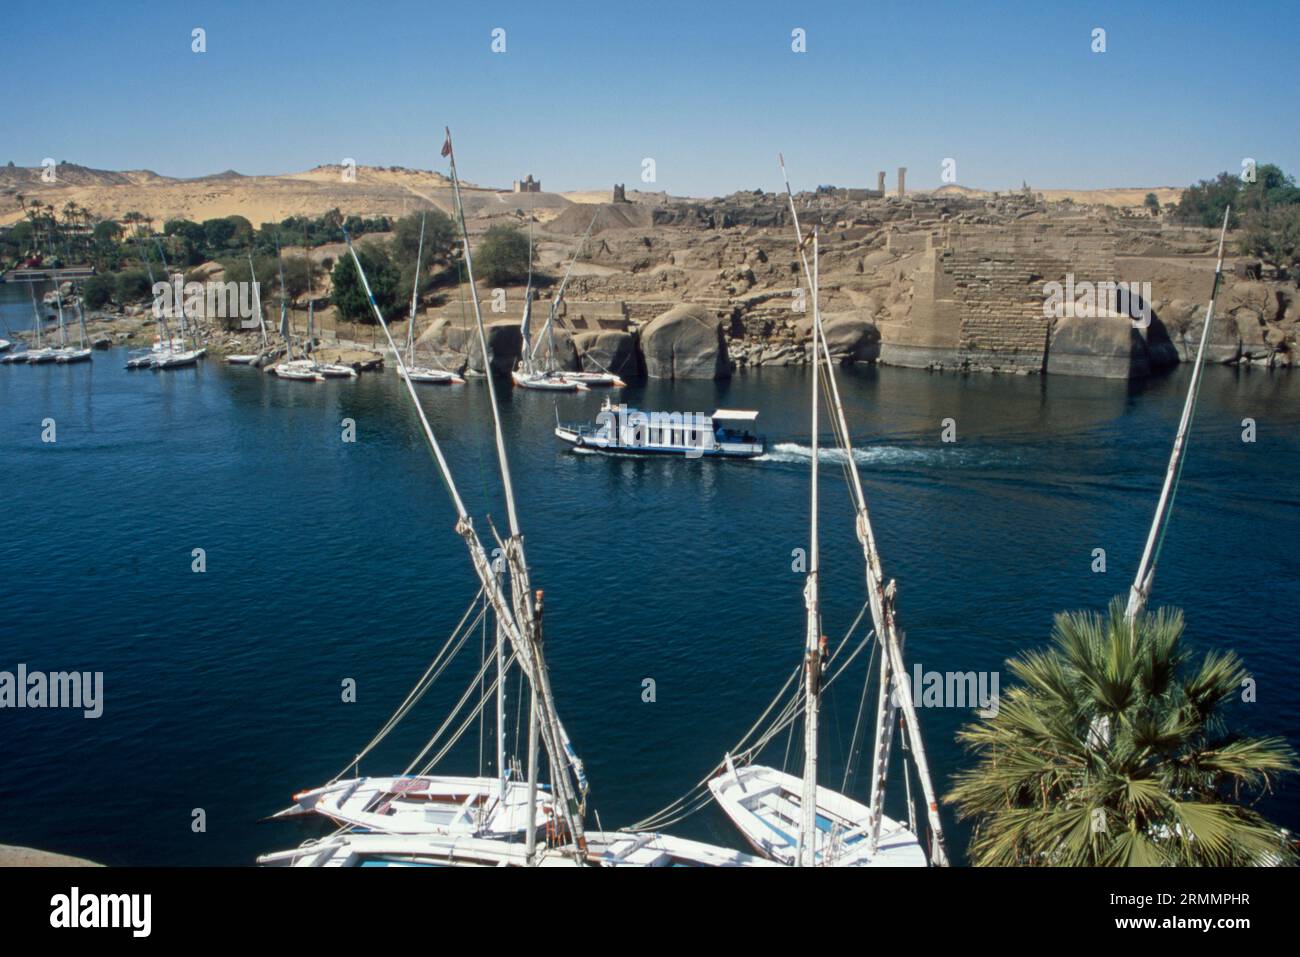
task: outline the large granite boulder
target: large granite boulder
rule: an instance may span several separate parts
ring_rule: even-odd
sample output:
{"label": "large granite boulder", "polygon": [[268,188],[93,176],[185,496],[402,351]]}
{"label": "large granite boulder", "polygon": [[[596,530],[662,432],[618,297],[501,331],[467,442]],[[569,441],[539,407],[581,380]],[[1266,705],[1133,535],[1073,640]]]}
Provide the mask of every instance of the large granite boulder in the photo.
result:
{"label": "large granite boulder", "polygon": [[591,372],[608,371],[625,378],[641,375],[636,335],[628,332],[611,330],[577,332],[574,336],[574,343],[581,361],[581,369]]}
{"label": "large granite boulder", "polygon": [[847,363],[876,361],[880,353],[880,334],[876,326],[864,314],[854,312],[823,315],[823,330],[832,358]]}
{"label": "large granite boulder", "polygon": [[1127,316],[1082,317],[1067,316],[1056,320],[1050,336],[1046,369],[1047,373],[1108,378],[1138,378],[1150,374],[1150,364],[1145,340]]}
{"label": "large granite boulder", "polygon": [[710,310],[700,305],[682,304],[658,316],[641,330],[640,341],[647,375],[652,378],[667,379],[729,379],[732,370],[721,320]]}
{"label": "large granite boulder", "polygon": [[1161,319],[1153,314],[1150,318],[1149,325],[1139,330],[1147,349],[1149,366],[1152,372],[1171,368],[1179,363],[1179,353]]}
{"label": "large granite boulder", "polygon": [[[439,318],[418,339],[418,351],[421,356],[430,355],[446,368],[458,371],[470,370],[482,373],[484,368],[477,329],[473,324],[459,324],[445,318]],[[522,340],[517,323],[507,320],[488,324],[485,329],[492,369],[499,374],[508,375],[520,358]],[[557,337],[557,354],[564,355]]]}

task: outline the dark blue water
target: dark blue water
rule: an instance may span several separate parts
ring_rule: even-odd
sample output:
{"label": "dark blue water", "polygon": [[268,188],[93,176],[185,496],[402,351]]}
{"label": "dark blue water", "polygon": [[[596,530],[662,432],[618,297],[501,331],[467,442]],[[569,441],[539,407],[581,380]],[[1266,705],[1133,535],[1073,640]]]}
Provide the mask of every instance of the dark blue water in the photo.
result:
{"label": "dark blue water", "polygon": [[[372,735],[442,643],[477,590],[449,503],[392,373],[310,386],[211,361],[171,373],[125,372],[120,349],[78,366],[0,367],[0,601],[0,669],[104,671],[105,715],[91,721],[72,711],[0,711],[0,839],[123,864],[250,863],[258,852],[296,845],[305,833],[290,825],[257,823],[297,790],[333,776]],[[759,462],[615,459],[564,452],[553,437],[554,397],[503,389],[503,410],[535,585],[545,589],[547,649],[559,708],[592,779],[592,804],[605,828],[631,823],[691,787],[749,726],[798,660],[803,639],[802,576],[791,571],[792,549],[807,546],[807,373],[773,368],[720,383],[641,383],[624,394],[637,407],[707,411],[719,406],[757,408],[775,452]],[[1159,489],[1187,370],[1149,383],[940,375],[891,368],[848,371],[841,379],[887,571],[898,579],[909,660],[940,671],[997,671],[1008,656],[1046,642],[1055,610],[1101,606],[1127,588]],[[1231,712],[1249,730],[1300,739],[1293,618],[1300,594],[1294,551],[1300,536],[1300,380],[1293,375],[1209,369],[1172,529],[1157,579],[1155,602],[1183,606],[1195,646],[1236,648],[1258,679],[1259,701]],[[483,382],[420,393],[482,533],[489,514],[504,526]],[[824,596],[827,633],[841,635],[864,601],[861,560],[840,468],[824,468]],[[477,665],[477,639],[416,712],[362,767],[371,773],[399,771],[440,720]],[[823,724],[824,782],[839,785],[863,680],[859,669],[830,692]],[[921,717],[941,790],[966,758],[952,740],[967,711],[922,710]],[[674,829],[680,835],[737,844],[728,823],[712,808]],[[1263,806],[1280,823],[1300,828],[1300,803],[1294,783]],[[477,728],[441,766],[448,774],[479,771]],[[559,398],[562,419],[592,419],[601,395]],[[10,324],[23,325],[31,314],[11,289],[2,292]],[[940,443],[941,419],[956,419],[958,442]],[[967,836],[944,811],[959,860]],[[1257,419],[1258,442],[1242,443],[1240,421]],[[42,419],[57,421],[57,443],[41,443]],[[341,702],[341,681],[356,679],[358,702]],[[207,573],[191,572],[192,549],[206,549]],[[357,442],[340,441],[342,419],[356,420]],[[207,833],[191,831],[192,809],[206,810]],[[1107,573],[1090,570],[1096,547],[1107,550]],[[655,679],[657,701],[642,702],[642,679]],[[784,738],[766,757],[778,766],[786,759]],[[898,776],[892,811],[903,814]]]}

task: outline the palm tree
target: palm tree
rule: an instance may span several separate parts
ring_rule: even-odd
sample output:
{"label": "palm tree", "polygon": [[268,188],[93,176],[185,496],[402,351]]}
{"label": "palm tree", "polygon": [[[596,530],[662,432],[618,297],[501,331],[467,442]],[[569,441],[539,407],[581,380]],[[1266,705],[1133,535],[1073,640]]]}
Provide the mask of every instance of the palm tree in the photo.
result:
{"label": "palm tree", "polygon": [[1196,664],[1182,644],[1184,621],[1180,611],[1164,609],[1127,622],[1122,598],[1114,600],[1107,616],[1082,611],[1057,615],[1050,649],[1027,652],[1007,664],[1020,683],[1003,696],[994,714],[964,727],[957,738],[980,757],[975,767],[961,773],[946,800],[975,825],[969,854],[975,865],[1086,866],[1202,865],[1233,866],[1296,862],[1287,835],[1249,806],[1282,775],[1297,770],[1297,755],[1280,737],[1252,738],[1228,729],[1223,712],[1235,696],[1253,701],[1253,683],[1235,653],[1210,651]]}

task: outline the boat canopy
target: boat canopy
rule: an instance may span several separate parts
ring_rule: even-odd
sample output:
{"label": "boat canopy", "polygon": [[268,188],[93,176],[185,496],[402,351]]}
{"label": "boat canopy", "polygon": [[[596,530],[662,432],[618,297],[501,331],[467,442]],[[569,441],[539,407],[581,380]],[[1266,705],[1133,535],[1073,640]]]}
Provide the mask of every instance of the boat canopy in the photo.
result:
{"label": "boat canopy", "polygon": [[759,413],[751,410],[740,410],[718,409],[710,416],[714,420],[721,420],[755,422]]}

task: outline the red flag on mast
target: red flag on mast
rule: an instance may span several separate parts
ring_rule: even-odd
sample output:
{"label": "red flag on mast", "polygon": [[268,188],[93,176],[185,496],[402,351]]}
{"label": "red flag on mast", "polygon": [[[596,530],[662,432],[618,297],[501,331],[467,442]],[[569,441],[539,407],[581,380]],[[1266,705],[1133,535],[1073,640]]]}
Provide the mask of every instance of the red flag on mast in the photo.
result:
{"label": "red flag on mast", "polygon": [[446,157],[452,154],[452,146],[449,128],[446,128],[446,138],[441,150],[441,156]]}

